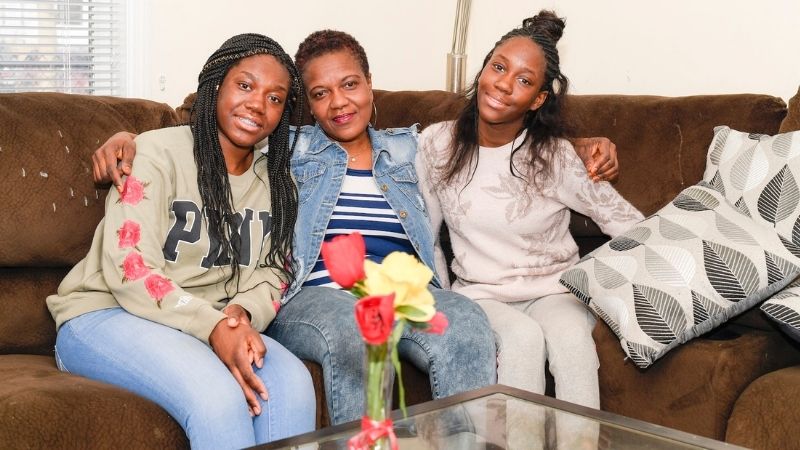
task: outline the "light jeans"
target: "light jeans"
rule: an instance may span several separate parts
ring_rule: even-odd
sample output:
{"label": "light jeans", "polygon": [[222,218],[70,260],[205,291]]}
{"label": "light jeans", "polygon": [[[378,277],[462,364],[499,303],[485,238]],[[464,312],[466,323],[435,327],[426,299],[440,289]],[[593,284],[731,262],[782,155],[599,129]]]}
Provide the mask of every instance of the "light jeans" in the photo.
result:
{"label": "light jeans", "polygon": [[301,361],[272,339],[262,336],[267,349],[263,367],[254,372],[263,380],[269,395],[269,401],[261,401],[262,413],[251,418],[242,389],[227,368],[207,344],[188,334],[130,314],[121,308],[111,308],[81,315],[66,322],[59,330],[56,343],[56,359],[60,369],[129,390],[160,405],[184,428],[193,449],[239,449],[313,430],[315,425],[315,395],[310,375]]}
{"label": "light jeans", "polygon": [[[354,310],[355,298],[349,292],[327,287],[303,287],[289,302],[283,305],[267,330],[267,334],[288,348],[300,358],[316,362],[322,366],[329,415],[334,425],[358,419],[364,410],[363,369],[364,344],[355,321]],[[436,335],[414,330],[406,329],[398,345],[400,357],[428,374],[434,399],[441,398],[493,384],[496,378],[496,350],[493,334],[484,313],[472,300],[450,291],[432,288],[436,308],[448,317],[449,327],[443,335]]]}

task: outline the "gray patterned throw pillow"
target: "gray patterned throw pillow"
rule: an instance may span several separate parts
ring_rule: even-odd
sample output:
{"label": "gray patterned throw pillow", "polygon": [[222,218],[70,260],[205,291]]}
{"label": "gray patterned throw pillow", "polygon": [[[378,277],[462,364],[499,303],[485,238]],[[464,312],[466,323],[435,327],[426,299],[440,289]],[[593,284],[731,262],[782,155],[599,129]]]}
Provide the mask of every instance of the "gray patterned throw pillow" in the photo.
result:
{"label": "gray patterned throw pillow", "polygon": [[800,259],[787,249],[773,229],[756,222],[730,203],[713,187],[699,185],[685,189],[669,204],[633,228],[587,255],[574,267],[561,276],[560,282],[585,303],[610,326],[619,338],[623,349],[638,367],[645,368],[673,348],[718,326],[780,290],[800,274]]}
{"label": "gray patterned throw pillow", "polygon": [[[742,132],[718,126],[708,152],[704,181],[721,193],[743,213],[758,222],[771,227],[779,234],[782,244],[796,256],[800,256],[800,132],[789,132],[772,136]],[[800,342],[800,286],[793,286],[776,294],[760,308],[791,337]]]}
{"label": "gray patterned throw pillow", "polygon": [[800,132],[785,133],[773,136],[741,132],[725,127],[716,127],[714,137],[708,151],[706,168],[703,180],[720,193],[741,212],[756,221],[774,228],[782,237],[792,242],[796,246],[800,246],[800,156]]}

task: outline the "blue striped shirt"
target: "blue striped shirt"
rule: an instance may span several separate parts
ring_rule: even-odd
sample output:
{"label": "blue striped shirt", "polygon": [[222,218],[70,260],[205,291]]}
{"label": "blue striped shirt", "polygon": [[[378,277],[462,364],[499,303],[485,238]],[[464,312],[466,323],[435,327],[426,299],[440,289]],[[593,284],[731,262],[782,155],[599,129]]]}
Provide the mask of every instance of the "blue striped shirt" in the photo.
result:
{"label": "blue striped shirt", "polygon": [[[384,257],[395,251],[416,254],[397,216],[375,184],[371,170],[347,169],[342,188],[325,233],[325,242],[336,236],[345,235],[358,231],[364,236],[367,258],[380,264]],[[340,288],[338,284],[331,280],[320,255],[309,276],[302,286],[326,286]]]}

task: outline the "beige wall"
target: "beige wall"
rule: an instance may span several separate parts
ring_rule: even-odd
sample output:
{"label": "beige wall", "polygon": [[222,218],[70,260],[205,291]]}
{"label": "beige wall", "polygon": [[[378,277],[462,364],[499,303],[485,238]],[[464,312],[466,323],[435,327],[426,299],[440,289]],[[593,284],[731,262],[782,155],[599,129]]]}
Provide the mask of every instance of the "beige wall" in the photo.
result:
{"label": "beige wall", "polygon": [[[752,92],[770,94],[789,99],[797,90],[800,80],[800,0],[681,0],[663,1],[639,0],[554,0],[535,2],[519,0],[473,0],[468,44],[468,80],[474,76],[484,55],[502,34],[542,7],[553,8],[569,22],[560,46],[563,69],[573,83],[573,93],[588,94],[599,93],[673,95]],[[444,89],[446,56],[450,49],[456,0],[351,0],[347,2],[324,0],[265,1],[251,0],[130,0],[135,4],[130,18],[132,54],[130,96],[150,98],[177,106],[196,86],[196,76],[207,56],[231,35],[243,32],[261,32],[278,40],[291,55],[307,33],[324,27],[348,31],[361,41],[369,55],[374,87],[384,89]]]}

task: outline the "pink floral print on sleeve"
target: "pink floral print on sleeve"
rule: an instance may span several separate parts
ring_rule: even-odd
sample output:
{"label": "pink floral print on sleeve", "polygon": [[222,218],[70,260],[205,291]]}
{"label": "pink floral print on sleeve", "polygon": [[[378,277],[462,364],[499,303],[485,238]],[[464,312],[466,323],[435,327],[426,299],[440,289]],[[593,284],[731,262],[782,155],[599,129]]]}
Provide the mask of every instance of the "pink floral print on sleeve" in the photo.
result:
{"label": "pink floral print on sleeve", "polygon": [[158,307],[161,308],[161,302],[165,296],[174,290],[174,286],[170,280],[157,274],[151,274],[144,281],[146,289],[149,295],[156,300]]}
{"label": "pink floral print on sleeve", "polygon": [[123,273],[123,283],[129,281],[134,281],[142,278],[150,274],[150,268],[146,266],[142,257],[139,253],[134,252],[130,252],[124,260],[122,265]]}
{"label": "pink floral print on sleeve", "polygon": [[150,183],[143,182],[132,175],[127,177],[127,178],[123,186],[123,189],[120,195],[120,199],[116,202],[134,206],[135,206],[143,199],[147,198],[144,192],[144,188]]}
{"label": "pink floral print on sleeve", "polygon": [[141,238],[141,227],[139,223],[132,220],[126,220],[117,232],[118,240],[118,248],[136,248]]}

